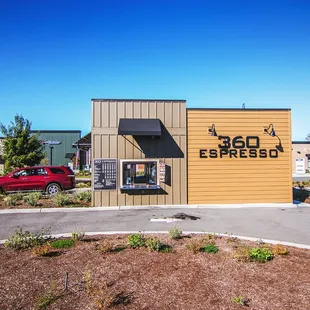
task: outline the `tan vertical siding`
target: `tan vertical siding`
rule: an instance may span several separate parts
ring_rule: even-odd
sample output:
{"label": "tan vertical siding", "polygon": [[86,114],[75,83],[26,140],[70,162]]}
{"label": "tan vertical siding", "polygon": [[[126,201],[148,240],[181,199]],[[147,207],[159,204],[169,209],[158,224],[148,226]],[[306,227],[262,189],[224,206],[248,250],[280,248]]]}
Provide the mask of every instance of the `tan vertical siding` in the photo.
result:
{"label": "tan vertical siding", "polygon": [[[93,158],[118,158],[118,173],[117,190],[106,190],[93,192],[93,206],[135,205],[182,204],[187,203],[186,141],[186,110],[185,101],[127,100],[111,100],[97,99],[92,101],[92,136],[93,140],[92,154]],[[154,151],[158,156],[152,158],[158,158],[164,161],[171,169],[171,184],[161,183],[163,194],[151,195],[146,194],[140,195],[131,195],[123,193],[119,190],[120,182],[120,159],[141,159],[147,157],[139,150],[139,146],[132,136],[121,137],[117,135],[118,126],[120,118],[159,118],[180,149],[184,156],[170,157],[161,157],[162,154],[171,147],[171,141],[154,141]]]}
{"label": "tan vertical siding", "polygon": [[[188,200],[190,204],[227,203],[248,203],[292,202],[291,145],[291,116],[289,110],[192,110],[188,109]],[[240,136],[258,136],[260,140],[260,149],[274,149],[278,142],[277,138],[264,133],[264,128],[272,124],[282,144],[283,152],[278,152],[278,158],[245,158],[225,156],[210,159],[208,151],[212,149],[219,151],[218,145],[223,142],[215,136],[211,136],[207,130],[214,124],[218,135],[233,137]],[[208,158],[200,158],[200,149],[206,149]],[[248,155],[248,149],[244,152]]]}

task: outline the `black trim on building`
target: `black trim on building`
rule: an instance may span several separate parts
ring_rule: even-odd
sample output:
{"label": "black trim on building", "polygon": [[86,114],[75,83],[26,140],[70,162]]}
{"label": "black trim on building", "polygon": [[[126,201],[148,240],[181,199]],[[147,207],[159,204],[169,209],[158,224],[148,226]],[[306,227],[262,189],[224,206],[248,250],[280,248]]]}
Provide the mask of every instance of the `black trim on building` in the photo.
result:
{"label": "black trim on building", "polygon": [[151,102],[163,101],[168,102],[186,102],[186,100],[182,99],[179,100],[175,99],[141,99],[115,99],[105,98],[93,98],[90,100],[95,101],[121,101],[132,102],[136,101]]}
{"label": "black trim on building", "polygon": [[216,111],[216,110],[223,111],[227,110],[230,111],[291,111],[291,109],[289,108],[253,108],[187,108],[187,110],[197,110],[197,111],[201,110],[205,110]]}
{"label": "black trim on building", "polygon": [[32,130],[29,132],[34,133],[38,133],[36,132],[45,133],[80,133],[81,135],[81,130]]}

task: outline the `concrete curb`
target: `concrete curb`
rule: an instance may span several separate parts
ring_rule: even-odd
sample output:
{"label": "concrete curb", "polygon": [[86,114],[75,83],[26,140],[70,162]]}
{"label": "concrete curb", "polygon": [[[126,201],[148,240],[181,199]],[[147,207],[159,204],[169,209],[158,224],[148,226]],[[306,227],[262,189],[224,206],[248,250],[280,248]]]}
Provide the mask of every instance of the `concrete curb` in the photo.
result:
{"label": "concrete curb", "polygon": [[224,204],[202,205],[158,205],[154,206],[150,205],[144,206],[122,206],[100,207],[91,207],[69,208],[44,208],[22,209],[6,209],[0,210],[0,214],[7,214],[30,213],[46,213],[77,212],[100,211],[114,211],[137,210],[145,210],[168,209],[229,209],[252,208],[289,208],[306,207],[310,207],[310,204],[304,203],[297,204],[289,203],[259,203],[255,204]]}
{"label": "concrete curb", "polygon": [[[249,241],[257,242],[258,241],[263,242],[269,244],[280,244],[286,246],[294,247],[304,249],[309,249],[310,251],[310,245],[301,244],[292,242],[288,242],[284,241],[268,239],[264,239],[257,237],[253,237],[243,236],[228,234],[209,232],[186,231],[182,231],[184,235],[193,234],[215,234],[219,236],[226,237],[231,237]],[[104,235],[125,234],[129,234],[138,233],[140,232],[144,234],[167,234],[170,232],[166,231],[110,231],[108,232],[85,232],[85,235],[89,236]],[[60,234],[54,234],[50,236],[53,238],[71,237],[71,233],[64,233]],[[5,244],[3,243],[7,240],[0,240],[0,244]]]}

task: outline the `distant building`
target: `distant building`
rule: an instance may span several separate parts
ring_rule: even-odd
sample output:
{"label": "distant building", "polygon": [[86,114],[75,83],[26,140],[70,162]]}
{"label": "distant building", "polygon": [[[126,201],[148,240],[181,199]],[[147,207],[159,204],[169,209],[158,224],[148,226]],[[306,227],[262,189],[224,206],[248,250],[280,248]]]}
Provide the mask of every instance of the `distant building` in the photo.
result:
{"label": "distant building", "polygon": [[45,146],[46,157],[50,165],[67,165],[71,162],[72,154],[75,155],[75,151],[72,145],[75,141],[81,138],[81,130],[33,130],[32,133],[40,132],[39,138]]}
{"label": "distant building", "polygon": [[[32,134],[40,132],[39,138],[45,146],[46,159],[48,160],[48,165],[64,165],[66,166],[72,163],[72,158],[76,155],[76,151],[72,144],[81,138],[81,130],[32,130],[31,132]],[[3,152],[3,137],[0,137],[0,172],[2,172],[4,167]]]}
{"label": "distant building", "polygon": [[[79,168],[83,170],[90,170],[91,166],[91,133],[88,133],[88,134],[84,136],[78,140],[73,143],[72,145],[76,150],[76,154],[78,154],[78,160]],[[76,166],[76,162],[75,165],[73,166]]]}
{"label": "distant building", "polygon": [[310,141],[293,141],[292,144],[292,166],[293,164],[292,171],[295,173],[302,173],[300,174],[306,173],[310,173]]}

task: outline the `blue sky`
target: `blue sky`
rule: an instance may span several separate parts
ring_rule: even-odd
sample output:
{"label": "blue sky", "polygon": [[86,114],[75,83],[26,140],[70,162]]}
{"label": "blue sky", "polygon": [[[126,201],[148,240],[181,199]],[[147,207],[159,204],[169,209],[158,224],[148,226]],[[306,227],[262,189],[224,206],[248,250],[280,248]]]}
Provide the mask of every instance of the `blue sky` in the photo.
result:
{"label": "blue sky", "polygon": [[245,101],[247,108],[292,108],[293,140],[303,140],[310,131],[309,121],[310,91],[310,1],[306,0],[197,1],[151,0],[102,1],[32,0],[0,0],[0,101],[1,107],[0,122],[7,124],[18,113],[31,120],[33,129],[81,129],[85,135],[90,129],[90,98],[187,99],[187,107],[227,107],[240,108]]}

